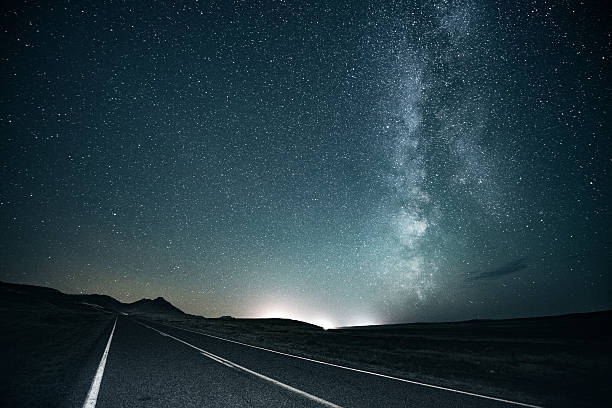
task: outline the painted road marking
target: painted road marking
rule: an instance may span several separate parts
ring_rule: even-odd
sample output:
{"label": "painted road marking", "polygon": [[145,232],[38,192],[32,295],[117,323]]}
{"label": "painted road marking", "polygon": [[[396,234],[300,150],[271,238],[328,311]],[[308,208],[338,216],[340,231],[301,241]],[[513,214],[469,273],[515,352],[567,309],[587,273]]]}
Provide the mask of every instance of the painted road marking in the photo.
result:
{"label": "painted road marking", "polygon": [[111,333],[104,352],[96,373],[82,408],[94,408],[96,405],[98,395],[100,386],[106,363],[109,350],[115,329],[117,321],[117,317],[116,317]]}
{"label": "painted road marking", "polygon": [[228,367],[233,368],[235,367],[217,356],[213,354],[208,352],[202,351],[201,354]]}
{"label": "painted road marking", "polygon": [[212,353],[206,351],[178,338],[163,332],[145,324],[141,323],[144,326],[159,333],[164,336],[169,337],[194,349],[198,351],[203,355],[224,365],[250,374],[262,379],[287,390],[293,392],[327,407],[338,408],[342,408],[340,406],[308,393],[276,380],[225,359]]}
{"label": "painted road marking", "polygon": [[198,331],[160,323],[156,323],[161,325],[201,335],[257,349],[285,356],[325,365],[347,370],[376,376],[384,378],[422,386],[442,390],[471,396],[500,402],[530,408],[543,408],[543,407],[535,405],[494,397],[445,387],[396,377],[378,373],[335,364],[322,361],[300,356],[290,354],[245,343],[208,334]]}

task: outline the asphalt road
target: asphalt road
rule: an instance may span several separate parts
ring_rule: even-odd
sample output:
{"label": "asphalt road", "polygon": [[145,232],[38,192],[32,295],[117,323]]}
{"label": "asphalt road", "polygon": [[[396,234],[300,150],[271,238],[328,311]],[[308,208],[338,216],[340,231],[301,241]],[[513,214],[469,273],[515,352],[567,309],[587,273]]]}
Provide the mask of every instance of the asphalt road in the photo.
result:
{"label": "asphalt road", "polygon": [[[147,326],[127,316],[118,316],[94,407],[323,407],[328,406],[357,407],[516,407],[521,405],[406,382],[310,361],[259,349],[171,327],[151,324]],[[95,372],[90,376],[93,383]]]}

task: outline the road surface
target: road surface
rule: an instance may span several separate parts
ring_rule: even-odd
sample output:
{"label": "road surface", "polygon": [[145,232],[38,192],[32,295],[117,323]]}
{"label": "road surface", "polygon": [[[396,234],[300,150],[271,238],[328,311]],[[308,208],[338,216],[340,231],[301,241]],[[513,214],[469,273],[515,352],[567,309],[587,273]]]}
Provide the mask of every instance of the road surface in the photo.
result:
{"label": "road surface", "polygon": [[108,330],[104,353],[99,356],[100,363],[91,374],[88,390],[83,390],[81,406],[90,408],[149,407],[361,407],[367,408],[376,407],[519,407],[524,405],[422,385],[289,356],[176,328],[150,323],[141,323],[130,317],[119,315],[112,329]]}

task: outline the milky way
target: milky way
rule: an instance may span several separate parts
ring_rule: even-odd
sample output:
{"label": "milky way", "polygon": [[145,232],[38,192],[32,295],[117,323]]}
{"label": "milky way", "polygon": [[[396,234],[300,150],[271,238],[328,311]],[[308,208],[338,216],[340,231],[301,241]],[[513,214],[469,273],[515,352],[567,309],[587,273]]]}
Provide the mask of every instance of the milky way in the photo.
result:
{"label": "milky way", "polygon": [[491,187],[492,174],[487,165],[491,158],[479,144],[486,117],[486,98],[476,84],[461,86],[474,64],[465,64],[465,59],[482,60],[483,56],[470,48],[482,40],[474,26],[477,11],[472,4],[437,5],[428,31],[399,39],[392,49],[394,79],[391,83],[391,98],[386,99],[386,114],[392,124],[384,126],[389,139],[389,194],[384,208],[389,226],[389,251],[377,271],[377,277],[393,291],[391,297],[392,307],[397,307],[397,298],[401,299],[402,307],[418,307],[446,288],[437,282],[445,278],[439,275],[444,249],[435,243],[444,240],[444,229],[440,221],[449,209],[444,207],[447,191],[463,193],[459,201],[478,200],[496,206]]}
{"label": "milky way", "polygon": [[610,81],[610,12],[579,3],[442,1],[438,2],[384,2],[373,7],[350,1],[326,5],[283,2],[211,2],[107,4],[74,1],[56,4],[3,6],[2,16],[0,120],[2,168],[0,280],[46,285],[70,292],[106,293],[125,301],[163,296],[188,312],[208,316],[277,316],[311,321],[326,327],[355,324],[527,316],[610,308],[610,239],[605,226],[610,224]]}

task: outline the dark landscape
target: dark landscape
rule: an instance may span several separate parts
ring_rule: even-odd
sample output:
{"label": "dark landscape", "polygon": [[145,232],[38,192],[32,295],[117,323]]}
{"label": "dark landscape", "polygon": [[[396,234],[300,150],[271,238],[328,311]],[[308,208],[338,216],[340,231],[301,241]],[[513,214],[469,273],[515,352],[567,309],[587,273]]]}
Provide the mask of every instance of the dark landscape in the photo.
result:
{"label": "dark landscape", "polygon": [[1,282],[0,287],[0,337],[2,369],[0,375],[0,406],[63,406],[69,398],[80,398],[80,404],[85,397],[72,395],[75,382],[82,380],[89,384],[100,358],[107,335],[106,331],[117,313],[162,313],[169,318],[173,314],[183,314],[165,300],[143,300],[130,304],[123,304],[108,296],[100,295],[68,295],[51,288],[23,285],[17,285]]}
{"label": "dark landscape", "polygon": [[426,383],[544,406],[572,407],[606,406],[607,372],[612,362],[609,350],[612,344],[611,311],[537,318],[351,327],[328,330],[306,323],[282,319],[260,319],[208,318],[185,314],[162,298],[126,304],[104,295],[68,295],[50,288],[2,283],[0,287],[2,370],[0,396],[2,406],[26,407],[49,406],[78,406],[85,396],[79,394],[78,386],[90,382],[109,330],[117,313],[162,328],[169,326],[196,331],[296,355]]}

